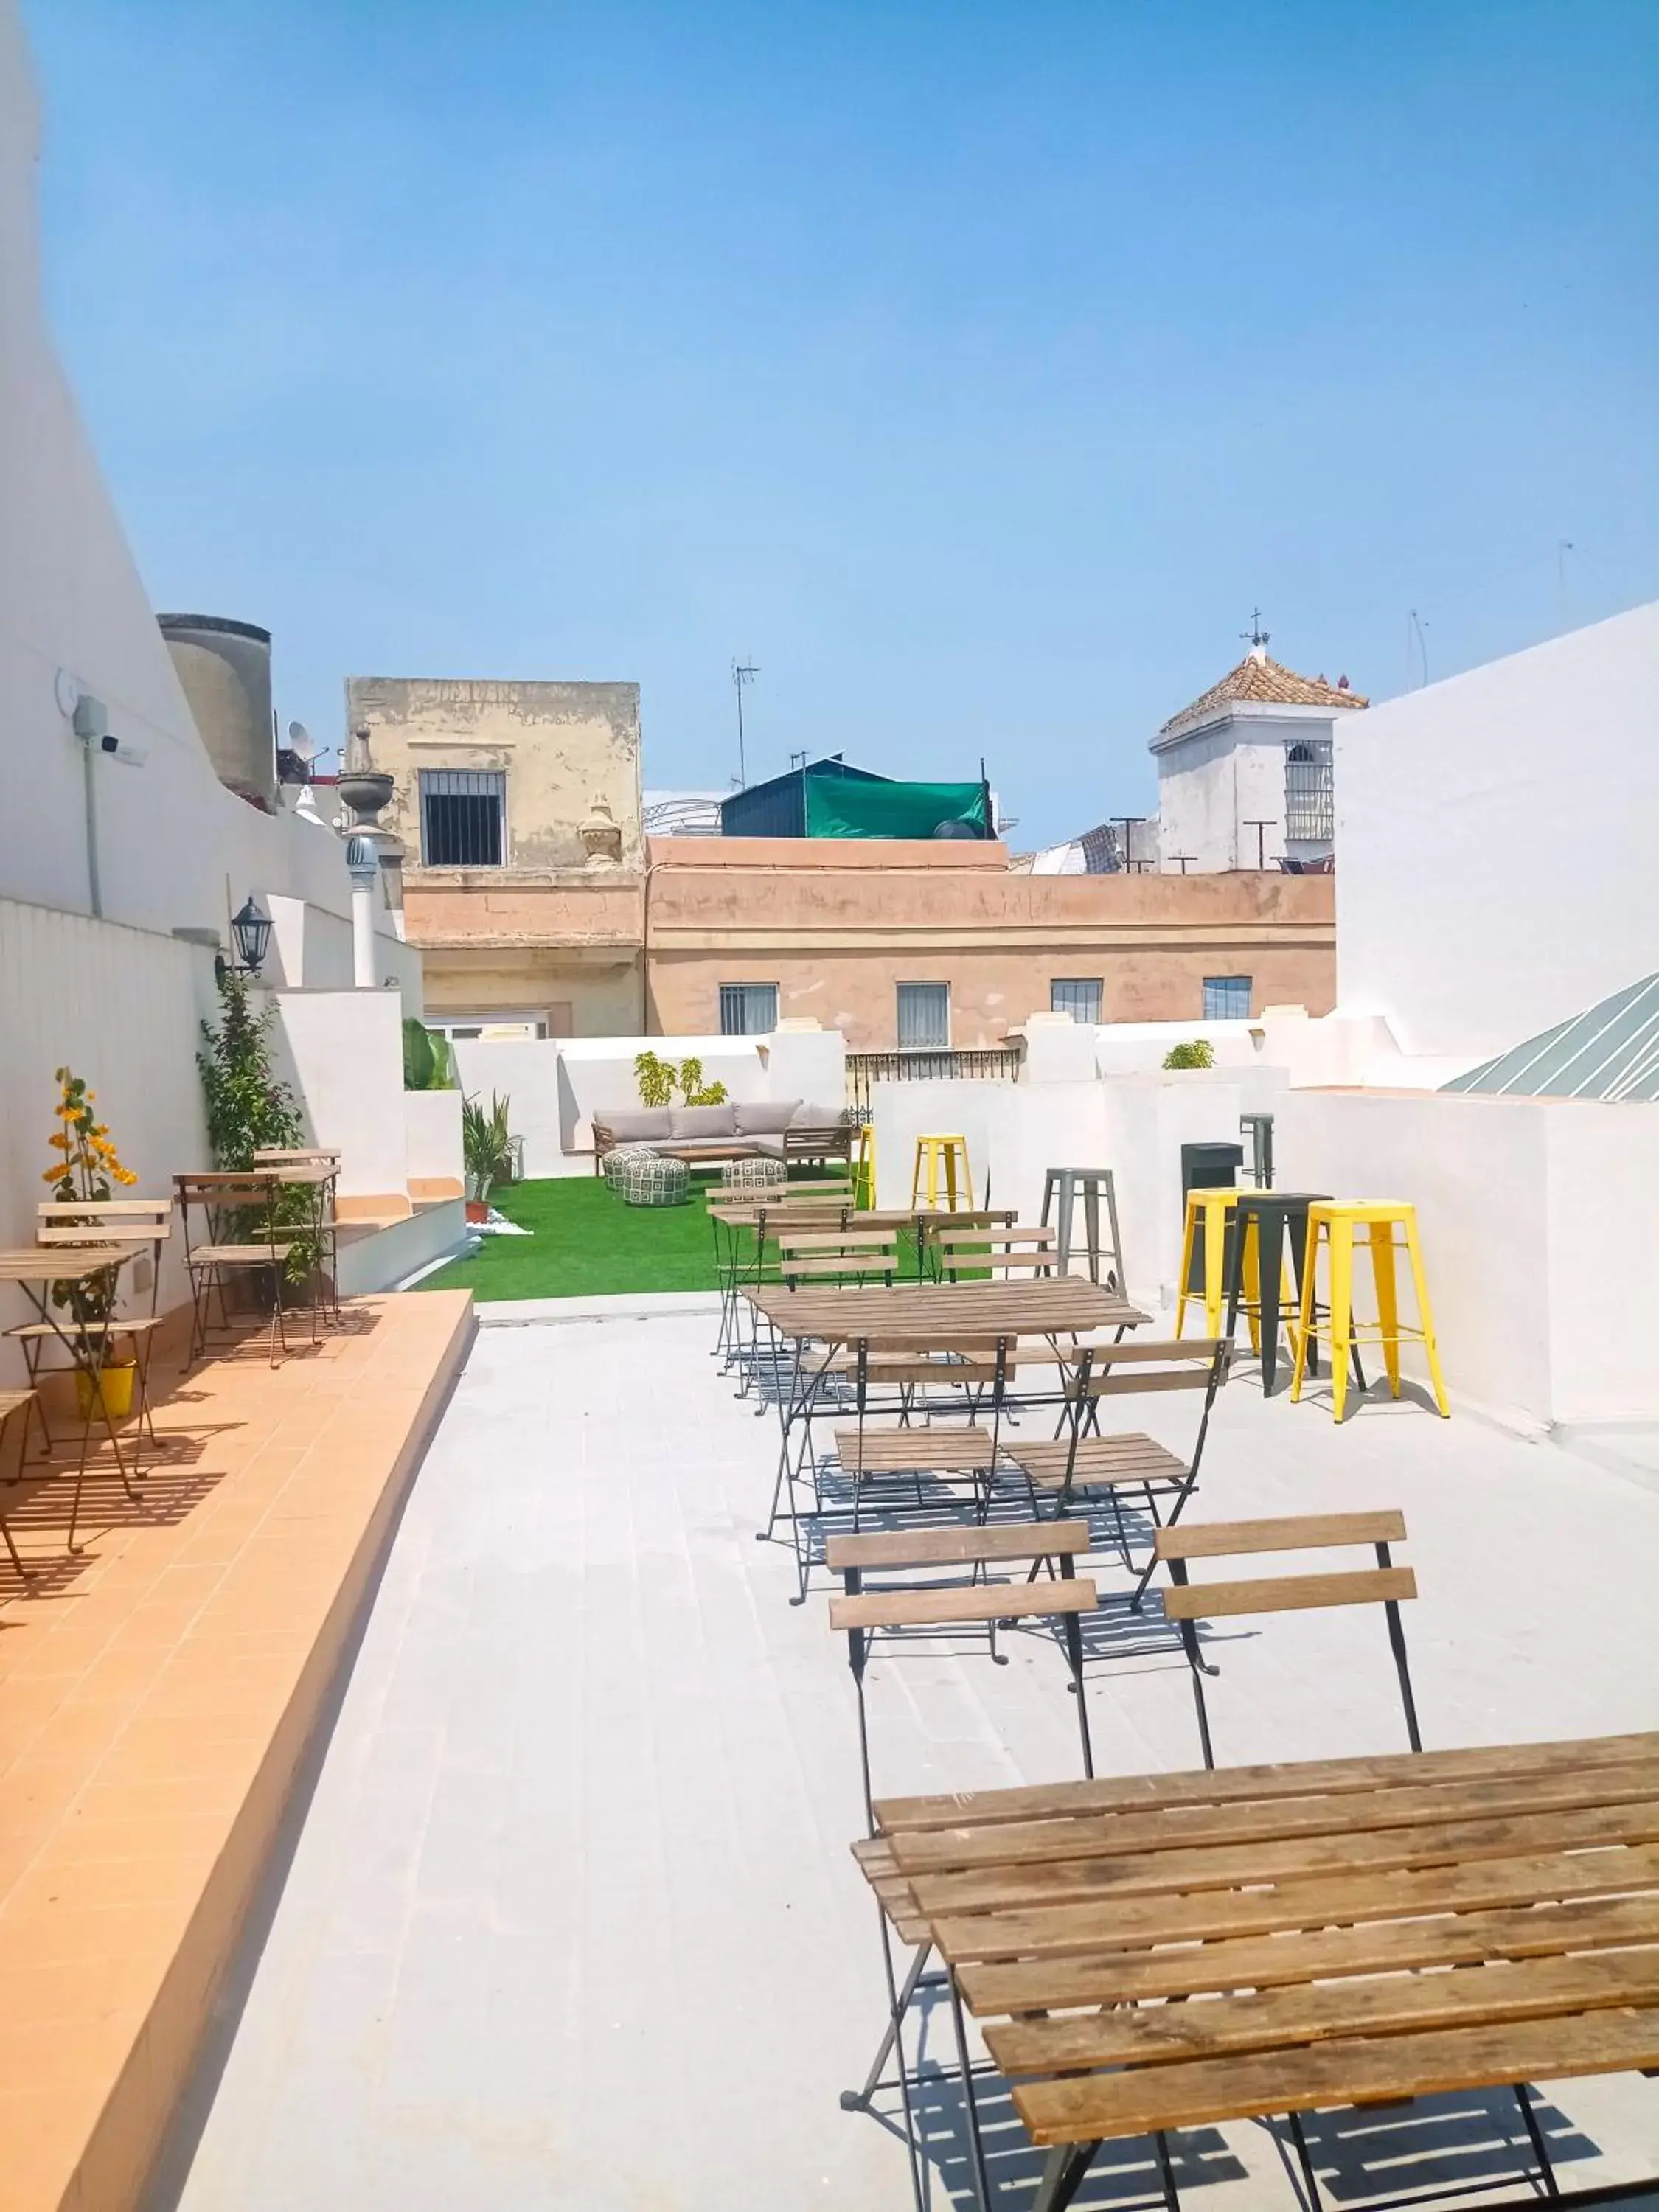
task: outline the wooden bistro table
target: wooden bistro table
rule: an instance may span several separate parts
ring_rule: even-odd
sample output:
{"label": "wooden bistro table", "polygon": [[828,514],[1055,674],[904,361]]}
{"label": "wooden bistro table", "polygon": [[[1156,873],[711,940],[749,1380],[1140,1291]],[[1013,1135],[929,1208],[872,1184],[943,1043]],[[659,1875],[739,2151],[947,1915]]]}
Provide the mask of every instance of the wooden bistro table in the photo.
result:
{"label": "wooden bistro table", "polygon": [[[1313,2209],[1322,2203],[1301,2114],[1448,2092],[1512,2089],[1546,2195],[1560,2197],[1528,2084],[1659,2067],[1659,1734],[1576,1741],[1171,1774],[877,1802],[875,1838],[854,1849],[888,1919],[907,1939],[937,1951],[947,1972],[979,2206],[993,2205],[963,2014],[973,2014],[1032,2143],[1048,2153],[1032,2212],[1068,2205],[1103,2142],[1151,2136],[1170,2212],[1178,2212],[1165,2131],[1285,2114]],[[1583,2193],[1601,2198],[1653,2189],[1644,2182]]]}
{"label": "wooden bistro table", "polygon": [[[1051,1277],[933,1284],[791,1289],[777,1284],[744,1288],[743,1294],[779,1340],[793,1346],[788,1381],[778,1394],[781,1429],[780,1454],[770,1513],[761,1540],[772,1536],[786,1496],[798,1561],[802,1556],[793,1499],[800,1467],[792,1457],[792,1434],[802,1431],[799,1457],[804,1457],[821,1393],[839,1370],[839,1354],[848,1353],[855,1401],[860,1466],[871,1384],[884,1379],[875,1363],[883,1354],[958,1352],[980,1355],[994,1409],[1002,1409],[1020,1338],[1044,1338],[1061,1373],[1060,1401],[1068,1361],[1061,1340],[1109,1328],[1120,1334],[1149,1318],[1114,1291],[1083,1278]],[[1027,1394],[1023,1404],[1044,1402]]]}
{"label": "wooden bistro table", "polygon": [[68,1355],[72,1369],[89,1377],[89,1400],[82,1422],[68,1539],[69,1549],[73,1553],[94,1420],[101,1415],[125,1494],[136,1504],[137,1499],[112,1419],[105,1403],[100,1384],[112,1332],[102,1329],[79,1331],[70,1316],[53,1307],[52,1285],[67,1283],[78,1290],[106,1274],[113,1279],[140,1248],[131,1243],[118,1246],[104,1243],[23,1247],[0,1250],[0,1281],[15,1284]]}

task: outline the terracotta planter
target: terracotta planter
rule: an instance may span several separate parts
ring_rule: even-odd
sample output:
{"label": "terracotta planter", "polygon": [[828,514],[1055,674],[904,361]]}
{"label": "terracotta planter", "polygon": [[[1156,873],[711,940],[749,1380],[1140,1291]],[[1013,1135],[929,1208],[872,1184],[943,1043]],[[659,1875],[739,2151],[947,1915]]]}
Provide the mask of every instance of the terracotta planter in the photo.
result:
{"label": "terracotta planter", "polygon": [[488,1201],[469,1199],[465,1202],[465,1219],[469,1224],[482,1224],[487,1220],[489,1210]]}
{"label": "terracotta planter", "polygon": [[92,1418],[97,1401],[94,1387],[101,1399],[104,1412],[112,1421],[125,1418],[131,1413],[137,1365],[131,1359],[124,1363],[106,1362],[94,1387],[94,1377],[81,1370],[76,1370],[75,1379],[78,1408],[83,1421]]}

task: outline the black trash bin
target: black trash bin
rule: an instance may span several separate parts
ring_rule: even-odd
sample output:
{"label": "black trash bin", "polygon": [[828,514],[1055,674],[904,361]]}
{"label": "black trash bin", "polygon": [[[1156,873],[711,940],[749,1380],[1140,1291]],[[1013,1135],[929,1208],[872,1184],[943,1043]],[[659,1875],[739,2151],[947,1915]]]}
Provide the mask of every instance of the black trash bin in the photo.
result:
{"label": "black trash bin", "polygon": [[[1181,1148],[1182,1222],[1184,1226],[1187,1194],[1191,1189],[1236,1188],[1243,1158],[1243,1146],[1231,1141],[1185,1144]],[[1201,1296],[1204,1289],[1204,1232],[1201,1222],[1197,1230],[1185,1288]],[[1227,1231],[1230,1249],[1224,1252],[1224,1280],[1227,1279],[1225,1270],[1231,1261],[1231,1223]]]}

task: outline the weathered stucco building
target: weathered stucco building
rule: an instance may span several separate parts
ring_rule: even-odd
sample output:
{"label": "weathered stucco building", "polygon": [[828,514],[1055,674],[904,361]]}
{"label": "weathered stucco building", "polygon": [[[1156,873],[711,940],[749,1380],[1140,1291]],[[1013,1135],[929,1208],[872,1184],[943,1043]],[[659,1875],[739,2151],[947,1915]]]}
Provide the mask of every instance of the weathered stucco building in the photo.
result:
{"label": "weathered stucco building", "polygon": [[382,819],[403,842],[405,927],[410,941],[432,946],[426,1011],[436,1023],[480,1016],[544,1034],[611,1034],[636,1027],[641,1000],[641,909],[643,874],[639,687],[633,683],[355,678],[347,682],[348,727],[367,731],[376,767],[394,777],[394,793]]}

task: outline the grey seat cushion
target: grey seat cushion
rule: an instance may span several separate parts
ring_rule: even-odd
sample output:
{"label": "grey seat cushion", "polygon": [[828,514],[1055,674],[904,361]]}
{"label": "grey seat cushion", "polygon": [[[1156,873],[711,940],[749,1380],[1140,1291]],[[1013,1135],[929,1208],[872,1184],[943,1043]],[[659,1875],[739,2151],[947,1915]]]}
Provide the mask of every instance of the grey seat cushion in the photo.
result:
{"label": "grey seat cushion", "polygon": [[670,1140],[732,1139],[737,1133],[734,1108],[730,1103],[700,1107],[674,1107],[668,1109]]}
{"label": "grey seat cushion", "polygon": [[740,1102],[735,1106],[736,1132],[740,1137],[780,1136],[789,1126],[801,1102],[795,1100]]}
{"label": "grey seat cushion", "polygon": [[781,1161],[786,1156],[785,1139],[782,1134],[745,1137],[743,1140],[757,1156]]}
{"label": "grey seat cushion", "polygon": [[804,1103],[796,1108],[789,1126],[793,1130],[833,1131],[840,1128],[848,1110],[842,1105],[832,1106]]}
{"label": "grey seat cushion", "polygon": [[666,1108],[598,1110],[592,1117],[595,1125],[605,1127],[618,1143],[647,1142],[668,1139],[670,1133],[671,1109]]}

